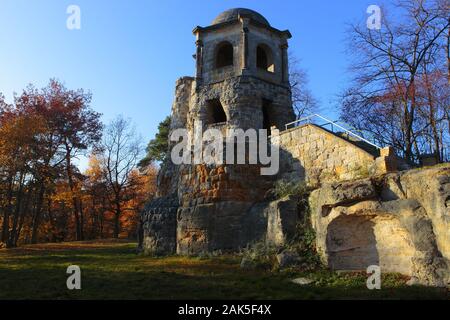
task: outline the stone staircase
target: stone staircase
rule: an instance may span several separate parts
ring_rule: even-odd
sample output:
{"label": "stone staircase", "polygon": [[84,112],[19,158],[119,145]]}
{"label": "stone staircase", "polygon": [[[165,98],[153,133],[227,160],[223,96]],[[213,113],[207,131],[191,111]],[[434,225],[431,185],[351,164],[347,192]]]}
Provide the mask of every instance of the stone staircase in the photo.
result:
{"label": "stone staircase", "polygon": [[[381,147],[379,147],[349,130],[340,125],[335,121],[330,120],[318,114],[313,114],[307,117],[288,124],[286,124],[286,130],[290,124],[291,125],[299,126],[303,123],[307,123],[311,125],[322,129],[337,137],[342,139],[367,152],[376,158],[380,156],[380,151]],[[315,123],[315,120],[319,120],[325,123],[320,124]],[[335,132],[334,128],[338,128],[340,130]],[[330,130],[327,126],[330,126]]]}

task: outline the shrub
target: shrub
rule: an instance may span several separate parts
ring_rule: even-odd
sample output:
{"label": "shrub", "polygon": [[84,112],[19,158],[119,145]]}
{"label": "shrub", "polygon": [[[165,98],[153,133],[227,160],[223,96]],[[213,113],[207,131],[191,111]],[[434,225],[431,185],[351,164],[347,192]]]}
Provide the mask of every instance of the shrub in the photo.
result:
{"label": "shrub", "polygon": [[242,260],[241,267],[249,267],[259,269],[273,269],[276,264],[276,255],[278,252],[279,248],[274,247],[276,246],[267,245],[264,240],[260,240],[262,241],[255,242],[249,245],[241,250]]}
{"label": "shrub", "polygon": [[365,178],[370,176],[370,174],[369,170],[367,166],[359,165],[353,169],[354,179],[360,179]]}
{"label": "shrub", "polygon": [[305,195],[309,193],[309,189],[304,181],[297,182],[293,181],[279,180],[275,182],[274,186],[271,191],[275,198],[278,199],[284,198],[284,197],[292,195],[298,195],[300,196]]}
{"label": "shrub", "polygon": [[283,180],[278,180],[272,190],[272,195],[278,199],[291,195],[298,195],[298,207],[299,221],[297,225],[295,234],[289,242],[282,246],[271,246],[262,241],[251,244],[241,251],[243,258],[242,265],[246,267],[261,268],[275,270],[279,267],[276,257],[277,254],[285,251],[295,252],[300,258],[300,263],[296,268],[307,270],[314,270],[322,267],[321,261],[316,249],[315,241],[316,237],[315,232],[311,224],[309,203],[308,200],[310,191],[304,182],[287,182]]}
{"label": "shrub", "polygon": [[294,251],[302,258],[302,268],[310,270],[321,268],[322,264],[316,246],[316,234],[311,222],[311,212],[308,200],[309,192],[305,192],[300,196],[298,206],[299,206],[300,220],[297,225],[294,237],[285,246],[287,250]]}

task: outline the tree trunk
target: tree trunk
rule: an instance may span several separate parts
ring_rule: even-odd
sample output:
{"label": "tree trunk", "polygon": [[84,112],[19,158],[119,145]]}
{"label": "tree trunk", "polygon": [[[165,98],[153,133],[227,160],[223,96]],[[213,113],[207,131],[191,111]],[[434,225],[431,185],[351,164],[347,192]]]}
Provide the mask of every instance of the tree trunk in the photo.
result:
{"label": "tree trunk", "polygon": [[114,220],[114,238],[118,239],[120,232],[120,220],[121,210],[120,201],[118,200],[116,200],[116,206]]}
{"label": "tree trunk", "polygon": [[84,221],[83,206],[81,197],[77,197],[78,201],[79,218],[80,220],[80,231],[81,239],[79,240],[83,240],[85,239],[84,230]]}
{"label": "tree trunk", "polygon": [[7,201],[6,207],[4,210],[3,220],[2,233],[1,241],[6,243],[8,241],[9,237],[9,227],[10,217],[9,219],[12,209],[12,203],[13,189],[12,191],[13,185],[13,176],[11,175],[8,182]]}
{"label": "tree trunk", "polygon": [[432,92],[432,88],[431,90],[432,85],[429,80],[427,69],[427,65],[424,63],[424,69],[425,83],[426,89],[429,108],[429,122],[432,132],[434,147],[435,157],[438,164],[442,161],[440,146],[441,142],[437,127],[435,101]]}
{"label": "tree trunk", "polygon": [[21,172],[19,180],[19,188],[16,200],[16,205],[14,214],[13,219],[13,223],[11,231],[9,234],[9,237],[7,243],[7,247],[9,248],[14,247],[16,242],[15,239],[17,233],[17,229],[19,217],[21,210],[22,201],[23,195],[23,182],[24,174]]}
{"label": "tree trunk", "polygon": [[138,240],[138,248],[143,248],[144,234],[143,222],[141,218],[140,217],[138,224],[138,230],[137,234]]}
{"label": "tree trunk", "polygon": [[42,182],[38,197],[35,214],[33,218],[32,225],[32,231],[31,242],[32,244],[36,244],[38,239],[38,229],[40,222],[42,209],[45,190],[44,182]]}
{"label": "tree trunk", "polygon": [[14,247],[17,247],[17,243],[20,237],[21,231],[23,226],[25,215],[25,214],[29,209],[30,201],[32,197],[33,191],[31,188],[27,193],[27,194],[24,206],[22,207],[19,218],[18,226],[14,240]]}
{"label": "tree trunk", "polygon": [[75,219],[76,227],[76,241],[80,241],[84,240],[83,229],[83,227],[79,212],[79,207],[78,198],[75,193],[75,185],[74,185],[72,169],[71,164],[70,153],[71,152],[67,151],[66,159],[66,163],[68,180],[69,187],[72,195],[72,199],[73,211]]}
{"label": "tree trunk", "polygon": [[[413,140],[414,133],[413,130],[413,126],[415,119],[416,94],[415,81],[414,74],[410,79],[410,83],[407,89],[407,98],[405,104],[405,120],[406,124],[405,147],[405,155],[406,159],[412,163],[414,163],[413,148],[414,141]],[[408,110],[408,96],[410,101],[410,107]],[[419,154],[416,155],[419,156]]]}
{"label": "tree trunk", "polygon": [[104,234],[104,215],[106,211],[107,206],[106,203],[106,198],[104,195],[102,198],[102,207],[100,215],[100,231],[99,229],[100,234],[100,238],[103,238]]}
{"label": "tree trunk", "polygon": [[448,28],[447,41],[447,45],[446,49],[447,57],[447,66],[448,72],[447,77],[448,75],[448,82],[450,86],[450,27]]}

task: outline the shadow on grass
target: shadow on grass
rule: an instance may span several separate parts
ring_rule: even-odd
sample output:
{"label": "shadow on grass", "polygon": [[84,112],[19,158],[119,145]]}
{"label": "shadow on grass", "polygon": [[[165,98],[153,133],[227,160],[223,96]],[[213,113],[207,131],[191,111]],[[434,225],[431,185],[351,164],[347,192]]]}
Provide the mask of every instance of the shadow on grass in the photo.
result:
{"label": "shadow on grass", "polygon": [[[91,247],[62,250],[42,250],[31,252],[0,252],[0,299],[7,299],[449,299],[446,289],[419,287],[407,287],[396,278],[387,276],[383,280],[382,290],[371,291],[366,288],[364,275],[353,275],[339,276],[331,272],[318,272],[307,274],[241,270],[239,266],[239,258],[232,256],[225,256],[206,259],[179,257],[154,258],[137,255],[132,244],[118,244],[112,247],[90,248]],[[82,272],[82,290],[69,291],[66,287],[66,267],[72,264],[80,265]],[[316,284],[307,286],[299,286],[289,281],[296,276],[308,276],[316,279]]]}

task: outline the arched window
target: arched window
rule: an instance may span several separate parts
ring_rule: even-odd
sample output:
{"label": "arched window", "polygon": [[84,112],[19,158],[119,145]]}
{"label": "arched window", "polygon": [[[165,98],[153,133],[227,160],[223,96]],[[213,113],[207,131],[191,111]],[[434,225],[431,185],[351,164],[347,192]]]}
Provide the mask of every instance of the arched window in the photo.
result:
{"label": "arched window", "polygon": [[225,112],[219,99],[214,99],[207,102],[207,120],[208,124],[213,124],[226,122],[227,121],[227,117]]}
{"label": "arched window", "polygon": [[232,44],[228,42],[221,42],[223,43],[219,44],[216,50],[216,59],[215,64],[216,68],[220,68],[233,65],[233,52],[234,50]]}
{"label": "arched window", "polygon": [[273,60],[273,56],[272,51],[267,45],[262,44],[257,46],[257,67],[258,69],[262,69],[270,72],[274,72],[275,68]]}

